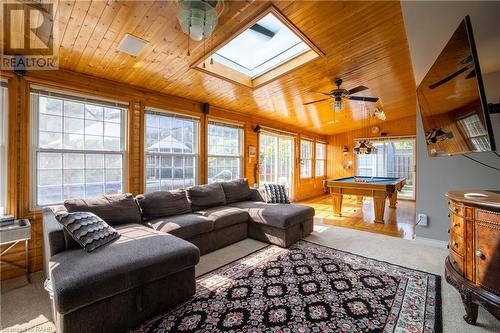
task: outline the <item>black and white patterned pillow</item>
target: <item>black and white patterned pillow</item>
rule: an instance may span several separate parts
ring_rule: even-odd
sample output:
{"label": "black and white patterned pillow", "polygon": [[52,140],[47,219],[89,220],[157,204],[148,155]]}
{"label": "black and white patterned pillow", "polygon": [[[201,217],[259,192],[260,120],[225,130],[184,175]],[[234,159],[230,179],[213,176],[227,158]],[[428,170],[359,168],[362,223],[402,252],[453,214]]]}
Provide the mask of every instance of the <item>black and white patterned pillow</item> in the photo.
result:
{"label": "black and white patterned pillow", "polygon": [[285,188],[284,185],[266,184],[265,183],[266,201],[268,203],[280,203],[289,204],[290,202]]}
{"label": "black and white patterned pillow", "polygon": [[120,234],[113,228],[100,218],[94,214],[89,212],[75,212],[71,213],[62,213],[55,216],[59,222],[74,240],[88,252],[91,252],[98,248],[107,244],[119,238]]}

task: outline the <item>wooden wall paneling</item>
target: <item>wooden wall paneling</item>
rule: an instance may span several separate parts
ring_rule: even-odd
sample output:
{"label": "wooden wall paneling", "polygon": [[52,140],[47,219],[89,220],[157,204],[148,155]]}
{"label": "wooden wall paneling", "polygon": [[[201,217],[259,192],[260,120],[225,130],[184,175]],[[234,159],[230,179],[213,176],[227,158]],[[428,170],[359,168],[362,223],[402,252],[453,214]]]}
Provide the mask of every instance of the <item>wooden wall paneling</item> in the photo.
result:
{"label": "wooden wall paneling", "polygon": [[129,103],[128,118],[127,153],[127,191],[135,195],[143,193],[144,189],[144,149],[143,151],[144,143],[144,105],[139,101],[132,99]]}

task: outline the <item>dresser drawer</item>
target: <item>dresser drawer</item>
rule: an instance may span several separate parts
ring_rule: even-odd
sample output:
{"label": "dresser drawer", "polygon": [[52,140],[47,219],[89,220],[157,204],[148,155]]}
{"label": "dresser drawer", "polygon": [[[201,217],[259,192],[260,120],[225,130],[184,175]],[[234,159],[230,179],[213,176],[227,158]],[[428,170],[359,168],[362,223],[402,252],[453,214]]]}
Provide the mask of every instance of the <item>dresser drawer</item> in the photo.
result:
{"label": "dresser drawer", "polygon": [[462,275],[463,275],[464,269],[464,260],[462,256],[458,254],[452,249],[450,247],[450,261],[453,267],[456,271]]}
{"label": "dresser drawer", "polygon": [[450,201],[449,205],[449,209],[452,213],[460,216],[463,217],[465,216],[465,209],[463,205]]}
{"label": "dresser drawer", "polygon": [[450,234],[454,233],[458,236],[463,238],[464,236],[464,228],[465,222],[464,218],[455,214],[451,214],[450,217]]}
{"label": "dresser drawer", "polygon": [[465,248],[464,239],[460,236],[452,231],[450,234],[449,245],[448,245],[450,250],[451,249],[461,256],[464,256],[465,252]]}

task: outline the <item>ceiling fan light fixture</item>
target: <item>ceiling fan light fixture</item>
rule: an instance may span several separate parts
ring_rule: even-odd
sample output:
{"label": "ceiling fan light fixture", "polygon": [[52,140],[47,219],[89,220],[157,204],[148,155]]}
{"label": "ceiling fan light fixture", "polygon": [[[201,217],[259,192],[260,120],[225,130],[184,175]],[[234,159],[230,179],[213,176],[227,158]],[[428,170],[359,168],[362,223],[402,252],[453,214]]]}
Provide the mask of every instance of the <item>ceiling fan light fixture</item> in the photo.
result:
{"label": "ceiling fan light fixture", "polygon": [[209,37],[214,30],[218,22],[218,14],[216,8],[206,1],[198,0],[180,0],[176,15],[181,27],[182,31],[189,36],[192,40],[199,41]]}
{"label": "ceiling fan light fixture", "polygon": [[341,112],[342,110],[343,105],[342,100],[340,97],[335,97],[334,101],[333,102],[333,108],[335,112]]}

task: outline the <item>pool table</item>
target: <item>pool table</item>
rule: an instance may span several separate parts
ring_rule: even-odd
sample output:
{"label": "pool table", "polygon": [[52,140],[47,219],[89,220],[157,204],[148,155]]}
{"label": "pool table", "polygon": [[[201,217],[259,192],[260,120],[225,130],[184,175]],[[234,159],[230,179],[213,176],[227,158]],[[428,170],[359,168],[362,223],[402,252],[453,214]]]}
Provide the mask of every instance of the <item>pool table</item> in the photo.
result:
{"label": "pool table", "polygon": [[384,214],[386,198],[389,197],[389,207],[396,208],[397,198],[397,192],[402,189],[406,182],[406,178],[376,177],[371,177],[356,176],[352,177],[340,178],[326,180],[326,186],[328,187],[333,198],[333,211],[335,215],[341,216],[343,195],[356,195],[358,198],[358,202],[362,202],[363,196],[373,197],[375,218],[374,222],[379,223],[384,223]]}

